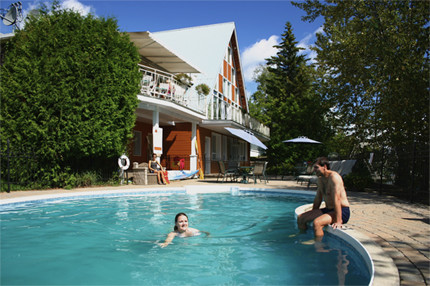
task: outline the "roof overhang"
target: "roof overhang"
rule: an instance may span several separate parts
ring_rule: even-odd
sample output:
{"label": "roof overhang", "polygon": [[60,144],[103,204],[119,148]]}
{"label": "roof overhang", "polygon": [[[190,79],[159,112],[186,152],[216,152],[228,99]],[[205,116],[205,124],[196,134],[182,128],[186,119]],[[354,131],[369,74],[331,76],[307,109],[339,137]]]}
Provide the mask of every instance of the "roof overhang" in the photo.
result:
{"label": "roof overhang", "polygon": [[169,72],[174,73],[200,73],[200,71],[190,63],[186,61],[172,51],[170,50],[161,43],[149,32],[145,31],[146,32],[129,32],[130,39],[135,45],[138,48],[139,54],[165,69]]}

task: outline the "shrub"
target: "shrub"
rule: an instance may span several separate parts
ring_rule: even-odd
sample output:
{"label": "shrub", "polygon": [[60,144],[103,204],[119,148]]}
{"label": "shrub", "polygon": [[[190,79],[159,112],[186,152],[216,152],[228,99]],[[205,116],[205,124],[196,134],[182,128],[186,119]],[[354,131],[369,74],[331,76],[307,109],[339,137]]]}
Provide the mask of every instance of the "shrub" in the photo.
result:
{"label": "shrub", "polygon": [[14,146],[26,146],[34,149],[37,157],[37,167],[33,175],[39,182],[48,187],[77,186],[78,182],[75,174],[102,169],[103,172],[111,173],[116,167],[115,161],[124,151],[129,140],[132,136],[132,129],[135,123],[135,113],[139,88],[140,74],[138,68],[139,57],[136,47],[131,43],[127,34],[119,32],[116,20],[111,18],[105,19],[89,15],[84,17],[75,12],[60,10],[54,4],[51,12],[41,10],[40,17],[28,19],[24,29],[17,31],[15,35],[6,45],[3,65],[0,72],[3,79],[0,89],[2,99],[1,118],[1,142],[4,147],[8,138]]}

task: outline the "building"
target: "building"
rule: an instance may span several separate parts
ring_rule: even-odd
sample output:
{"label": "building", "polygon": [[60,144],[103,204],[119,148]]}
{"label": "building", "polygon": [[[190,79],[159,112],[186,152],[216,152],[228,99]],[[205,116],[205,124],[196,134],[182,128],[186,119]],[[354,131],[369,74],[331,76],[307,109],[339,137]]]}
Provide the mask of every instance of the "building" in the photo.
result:
{"label": "building", "polygon": [[[141,58],[140,69],[142,73],[141,88],[138,95],[139,105],[136,111],[137,119],[134,131],[134,140],[129,147],[129,157],[132,162],[147,162],[153,152],[161,154],[161,163],[169,170],[179,170],[179,161],[185,162],[184,170],[192,170],[203,169],[205,174],[218,173],[218,161],[222,160],[231,164],[248,165],[250,158],[250,142],[264,146],[260,141],[270,140],[270,129],[249,115],[235,26],[233,22],[225,23],[152,33],[148,32],[129,32],[130,38],[138,48]],[[198,92],[196,87],[203,87],[209,87],[209,93]]]}

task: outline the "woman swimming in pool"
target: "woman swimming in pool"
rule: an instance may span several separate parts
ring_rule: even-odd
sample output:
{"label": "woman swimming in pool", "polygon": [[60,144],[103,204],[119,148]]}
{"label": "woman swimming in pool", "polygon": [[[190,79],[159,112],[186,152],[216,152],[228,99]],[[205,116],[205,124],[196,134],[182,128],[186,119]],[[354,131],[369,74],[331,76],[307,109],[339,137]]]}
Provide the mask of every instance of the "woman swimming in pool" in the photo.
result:
{"label": "woman swimming in pool", "polygon": [[184,213],[178,213],[175,217],[175,224],[174,231],[170,232],[167,237],[164,243],[160,243],[160,247],[165,247],[172,242],[172,241],[176,236],[179,237],[188,237],[200,235],[202,233],[206,233],[204,234],[209,235],[209,233],[208,232],[200,231],[197,229],[188,227],[188,216]]}

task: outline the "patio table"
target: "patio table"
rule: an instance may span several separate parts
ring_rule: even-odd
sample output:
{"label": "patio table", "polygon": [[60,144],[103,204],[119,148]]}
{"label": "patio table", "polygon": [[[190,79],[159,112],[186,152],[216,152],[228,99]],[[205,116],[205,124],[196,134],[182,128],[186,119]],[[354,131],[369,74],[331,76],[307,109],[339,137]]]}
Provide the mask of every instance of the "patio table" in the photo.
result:
{"label": "patio table", "polygon": [[241,183],[247,184],[248,182],[248,178],[251,174],[254,168],[254,166],[243,166],[239,167],[239,172],[243,179],[242,179]]}

